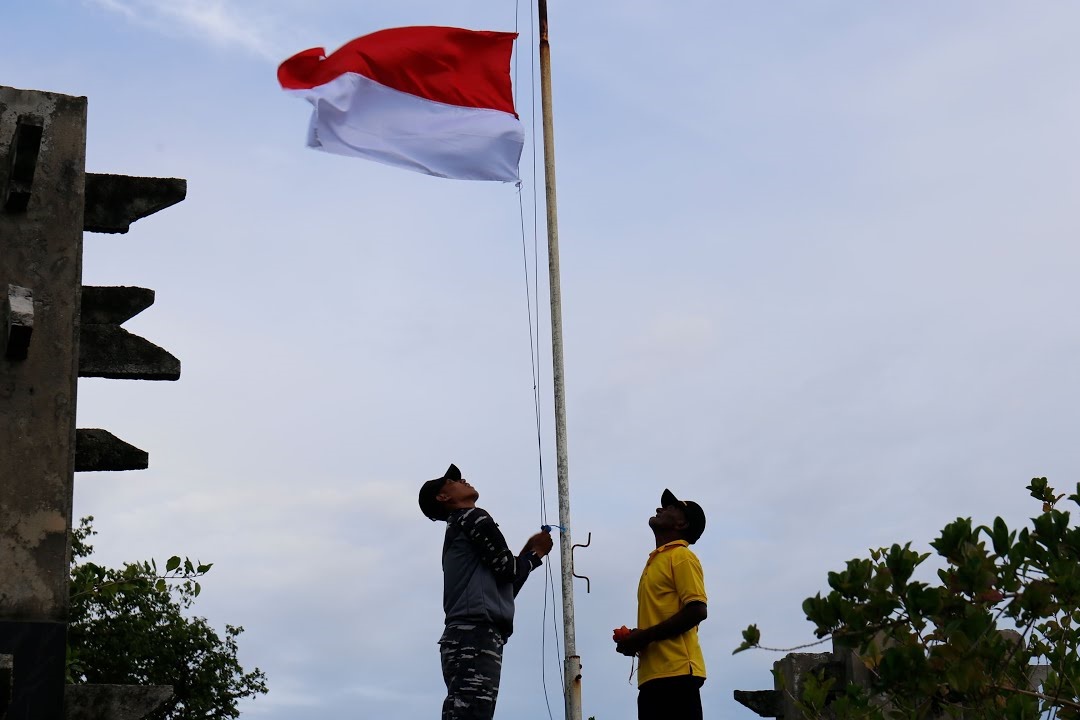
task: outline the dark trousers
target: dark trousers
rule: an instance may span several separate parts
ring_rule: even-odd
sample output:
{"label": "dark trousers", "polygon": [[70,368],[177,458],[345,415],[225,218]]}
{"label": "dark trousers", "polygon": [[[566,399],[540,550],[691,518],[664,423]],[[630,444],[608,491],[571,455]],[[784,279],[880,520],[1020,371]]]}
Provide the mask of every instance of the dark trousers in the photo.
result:
{"label": "dark trousers", "polygon": [[700,697],[700,689],[704,682],[704,678],[687,675],[650,680],[639,687],[638,704],[638,720],[702,720],[703,714]]}
{"label": "dark trousers", "polygon": [[460,625],[446,628],[439,642],[443,676],[447,689],[447,695],[442,707],[442,720],[489,720],[493,719],[500,683],[503,648],[505,641],[502,635],[492,627],[480,625]]}

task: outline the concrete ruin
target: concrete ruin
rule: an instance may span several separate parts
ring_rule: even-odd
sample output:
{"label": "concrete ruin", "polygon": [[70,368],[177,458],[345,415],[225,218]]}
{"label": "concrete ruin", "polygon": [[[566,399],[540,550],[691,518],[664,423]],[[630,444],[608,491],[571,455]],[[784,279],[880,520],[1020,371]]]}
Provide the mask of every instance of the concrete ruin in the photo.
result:
{"label": "concrete ruin", "polygon": [[75,471],[134,470],[148,466],[148,455],[102,429],[75,429],[77,377],[177,380],[181,363],[165,350],[119,327],[123,322],[154,303],[153,291],[141,288],[82,287],[82,232],[126,232],[134,221],[185,199],[185,180],[88,174],[85,168],[87,98],[0,87],[0,720],[59,720],[63,718],[136,718],[131,707],[158,708],[163,690],[119,690],[112,686],[83,686],[64,697],[73,485]]}

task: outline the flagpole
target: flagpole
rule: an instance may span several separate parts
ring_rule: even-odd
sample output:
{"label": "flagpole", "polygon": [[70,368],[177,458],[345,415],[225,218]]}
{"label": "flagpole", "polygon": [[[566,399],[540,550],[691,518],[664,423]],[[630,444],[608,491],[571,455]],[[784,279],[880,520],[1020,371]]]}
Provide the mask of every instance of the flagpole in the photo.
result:
{"label": "flagpole", "polygon": [[565,403],[564,369],[556,191],[554,137],[552,113],[550,53],[547,11],[547,0],[538,0],[539,28],[539,55],[541,74],[541,102],[542,106],[549,271],[549,285],[551,312],[551,330],[559,507],[560,526],[560,552],[563,608],[565,695],[566,720],[581,720],[581,664],[576,649],[573,591],[573,577]]}

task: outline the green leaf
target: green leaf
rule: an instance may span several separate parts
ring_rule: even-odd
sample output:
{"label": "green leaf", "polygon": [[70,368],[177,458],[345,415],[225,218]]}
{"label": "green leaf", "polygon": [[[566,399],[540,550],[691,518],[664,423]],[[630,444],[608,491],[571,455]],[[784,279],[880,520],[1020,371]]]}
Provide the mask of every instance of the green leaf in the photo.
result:
{"label": "green leaf", "polygon": [[757,646],[760,641],[760,632],[755,624],[750,624],[742,633],[743,642],[733,651],[733,655]]}
{"label": "green leaf", "polygon": [[994,521],[993,529],[991,537],[995,553],[999,556],[1004,557],[1008,557],[1009,547],[1011,543],[1007,525],[1001,517],[996,517]]}
{"label": "green leaf", "polygon": [[898,544],[892,544],[885,561],[886,566],[890,571],[895,589],[898,593],[902,593],[904,588],[918,563],[918,554],[910,550],[910,542],[903,547]]}
{"label": "green leaf", "polygon": [[801,702],[797,703],[806,716],[818,716],[825,708],[829,693],[836,681],[836,677],[825,677],[824,671],[806,673],[803,677],[803,691]]}
{"label": "green leaf", "polygon": [[1034,499],[1042,501],[1048,500],[1051,494],[1048,490],[1048,482],[1046,477],[1040,478],[1033,478],[1027,488]]}
{"label": "green leaf", "polygon": [[958,518],[943,529],[939,538],[929,544],[942,556],[954,563],[959,561],[961,551],[964,545],[972,541],[971,518]]}
{"label": "green leaf", "polygon": [[1033,617],[1041,617],[1053,610],[1051,605],[1053,601],[1051,582],[1043,580],[1036,580],[1029,584],[1020,597],[1020,606]]}
{"label": "green leaf", "polygon": [[171,556],[167,562],[166,567],[166,572],[171,572],[179,567],[181,563],[181,558],[178,556]]}

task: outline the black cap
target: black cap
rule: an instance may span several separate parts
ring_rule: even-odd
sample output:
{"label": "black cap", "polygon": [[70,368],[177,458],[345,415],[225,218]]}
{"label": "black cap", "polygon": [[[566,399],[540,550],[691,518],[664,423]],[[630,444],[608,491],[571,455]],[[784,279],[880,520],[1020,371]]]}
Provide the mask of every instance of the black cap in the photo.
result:
{"label": "black cap", "polygon": [[686,540],[693,545],[701,536],[706,526],[706,519],[703,509],[696,502],[679,500],[670,490],[665,489],[661,498],[661,507],[678,506],[682,508],[688,524],[686,532]]}
{"label": "black cap", "polygon": [[461,480],[461,473],[455,464],[451,464],[443,476],[425,482],[420,489],[418,499],[420,508],[424,515],[433,521],[447,519],[448,514],[436,497],[442,489],[446,482],[450,480]]}

